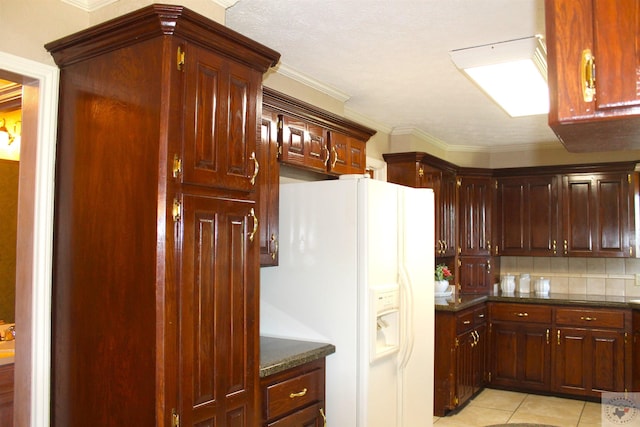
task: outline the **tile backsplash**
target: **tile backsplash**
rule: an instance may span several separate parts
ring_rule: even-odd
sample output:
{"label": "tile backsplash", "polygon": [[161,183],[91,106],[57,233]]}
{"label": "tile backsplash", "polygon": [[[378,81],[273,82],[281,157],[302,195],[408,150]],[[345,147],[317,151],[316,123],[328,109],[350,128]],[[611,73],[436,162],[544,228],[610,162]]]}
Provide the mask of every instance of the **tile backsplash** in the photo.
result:
{"label": "tile backsplash", "polygon": [[551,292],[573,294],[627,296],[640,296],[640,286],[635,286],[636,280],[636,274],[640,274],[640,259],[630,258],[608,258],[540,257],[508,257],[502,256],[500,262],[500,275],[511,274],[518,275],[524,273],[530,273],[532,282],[539,277],[550,278]]}

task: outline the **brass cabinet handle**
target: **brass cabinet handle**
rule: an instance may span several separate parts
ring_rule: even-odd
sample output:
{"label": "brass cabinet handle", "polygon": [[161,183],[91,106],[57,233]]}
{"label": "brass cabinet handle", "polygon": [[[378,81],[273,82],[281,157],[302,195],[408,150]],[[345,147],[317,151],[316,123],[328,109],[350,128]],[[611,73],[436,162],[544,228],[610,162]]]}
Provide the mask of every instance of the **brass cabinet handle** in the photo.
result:
{"label": "brass cabinet handle", "polygon": [[290,393],[290,398],[293,398],[305,396],[308,390],[306,389],[308,388],[302,388],[304,389],[299,392],[295,393]]}
{"label": "brass cabinet handle", "polygon": [[324,411],[322,407],[321,409],[320,407],[319,412],[323,419],[323,427],[325,427],[327,426],[327,422],[326,415],[325,416]]}
{"label": "brass cabinet handle", "polygon": [[561,332],[559,329],[557,332],[557,344],[560,345],[561,343]]}
{"label": "brass cabinet handle", "polygon": [[462,324],[467,325],[471,323],[471,322],[470,320],[466,320],[462,322],[464,323]]}
{"label": "brass cabinet handle", "polygon": [[251,208],[249,215],[250,216],[252,217],[253,221],[253,228],[251,232],[249,234],[249,238],[250,242],[253,242],[255,235],[257,232],[259,224],[259,221],[255,213],[255,212],[254,208]]}
{"label": "brass cabinet handle", "polygon": [[257,160],[255,152],[252,152],[250,157],[251,158],[249,159],[254,161],[254,170],[253,174],[251,178],[251,185],[255,185],[257,175],[258,175],[260,169],[258,160]]}
{"label": "brass cabinet handle", "polygon": [[274,261],[275,260],[278,252],[279,247],[277,238],[275,234],[272,234],[270,238],[270,240],[273,244],[274,249],[271,253],[271,257]]}
{"label": "brass cabinet handle", "polygon": [[557,254],[557,244],[556,240],[553,240],[552,245],[552,250],[554,255]]}
{"label": "brass cabinet handle", "polygon": [[485,315],[483,314],[479,314],[477,317],[481,319],[485,318]]}
{"label": "brass cabinet handle", "polygon": [[595,62],[595,58],[590,49],[584,49],[581,54],[582,86],[583,98],[585,102],[592,102],[596,93],[595,80],[596,82]]}
{"label": "brass cabinet handle", "polygon": [[566,255],[568,252],[568,244],[567,240],[564,240],[564,244],[563,242],[564,248],[564,254]]}
{"label": "brass cabinet handle", "polygon": [[421,165],[418,170],[418,177],[420,178],[424,177],[424,169]]}
{"label": "brass cabinet handle", "polygon": [[581,316],[580,319],[586,321],[594,321],[598,319],[596,317],[592,317],[586,316],[588,317]]}
{"label": "brass cabinet handle", "polygon": [[328,148],[324,147],[323,148],[323,149],[325,152],[326,153],[325,156],[323,163],[326,165],[330,164],[329,163],[330,157],[330,152]]}
{"label": "brass cabinet handle", "polygon": [[339,159],[338,154],[335,148],[336,147],[332,147],[331,152],[333,154],[334,158],[331,164],[331,169],[335,168],[335,166],[337,162]]}
{"label": "brass cabinet handle", "polygon": [[550,331],[549,329],[546,329],[546,344],[549,344],[550,340],[549,341]]}
{"label": "brass cabinet handle", "polygon": [[518,313],[514,313],[515,316],[520,317],[527,317],[529,316],[527,312],[520,312]]}
{"label": "brass cabinet handle", "polygon": [[487,263],[487,273],[491,273],[491,260],[488,260]]}

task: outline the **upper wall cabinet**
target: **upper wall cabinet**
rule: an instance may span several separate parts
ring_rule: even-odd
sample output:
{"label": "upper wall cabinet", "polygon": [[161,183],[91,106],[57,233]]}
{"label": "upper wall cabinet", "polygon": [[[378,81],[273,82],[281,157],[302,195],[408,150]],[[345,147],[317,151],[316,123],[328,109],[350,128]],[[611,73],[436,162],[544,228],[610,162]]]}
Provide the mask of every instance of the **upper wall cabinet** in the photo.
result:
{"label": "upper wall cabinet", "polygon": [[375,131],[274,90],[264,87],[262,95],[262,105],[261,136],[257,149],[257,155],[260,171],[257,177],[259,189],[258,215],[260,226],[260,266],[278,266],[279,230],[279,185],[280,163],[331,176],[346,174],[364,174],[366,167],[366,143]]}
{"label": "upper wall cabinet", "polygon": [[640,15],[640,0],[545,0],[548,57],[548,77],[550,96],[549,124],[569,151],[576,152],[640,149],[640,90],[640,50],[636,49],[640,42],[640,27],[637,22]]}
{"label": "upper wall cabinet", "polygon": [[401,153],[383,154],[384,159],[387,163],[387,180],[394,183],[419,188],[433,188],[435,197],[435,253],[437,258],[455,256],[458,245],[456,231],[458,192],[458,185],[455,166],[422,152]]}
{"label": "upper wall cabinet", "polygon": [[497,209],[499,233],[499,254],[513,256],[557,256],[630,257],[637,256],[637,240],[635,195],[638,191],[638,174],[635,170],[635,161],[609,164],[574,166],[507,169],[496,170],[498,185]]}
{"label": "upper wall cabinet", "polygon": [[278,128],[279,158],[281,163],[331,175],[354,174],[364,174],[366,167],[366,153],[365,144],[376,132],[371,129],[269,88],[264,88],[264,96],[270,109],[276,112],[279,118]]}

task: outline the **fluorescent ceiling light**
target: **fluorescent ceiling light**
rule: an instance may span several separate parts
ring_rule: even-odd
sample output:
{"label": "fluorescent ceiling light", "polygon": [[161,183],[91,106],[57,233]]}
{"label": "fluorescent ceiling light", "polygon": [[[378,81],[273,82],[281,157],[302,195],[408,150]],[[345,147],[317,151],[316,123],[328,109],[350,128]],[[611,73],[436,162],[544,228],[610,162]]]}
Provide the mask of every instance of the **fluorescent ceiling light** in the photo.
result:
{"label": "fluorescent ceiling light", "polygon": [[516,117],[540,114],[547,114],[549,110],[549,96],[547,82],[546,49],[540,35],[513,40],[487,45],[451,51],[450,56],[458,68],[462,70],[511,116]]}

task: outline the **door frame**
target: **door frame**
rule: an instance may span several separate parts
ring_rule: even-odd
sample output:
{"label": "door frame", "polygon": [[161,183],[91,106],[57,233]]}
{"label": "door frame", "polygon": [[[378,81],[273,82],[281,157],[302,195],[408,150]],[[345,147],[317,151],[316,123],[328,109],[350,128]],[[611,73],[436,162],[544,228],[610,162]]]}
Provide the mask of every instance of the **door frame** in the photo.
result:
{"label": "door frame", "polygon": [[14,426],[46,427],[50,425],[51,365],[51,305],[52,281],[53,213],[59,79],[59,68],[6,53],[0,51],[0,73],[3,77],[23,84],[23,115],[18,207],[16,285],[16,316],[16,353],[21,356],[15,359]]}

